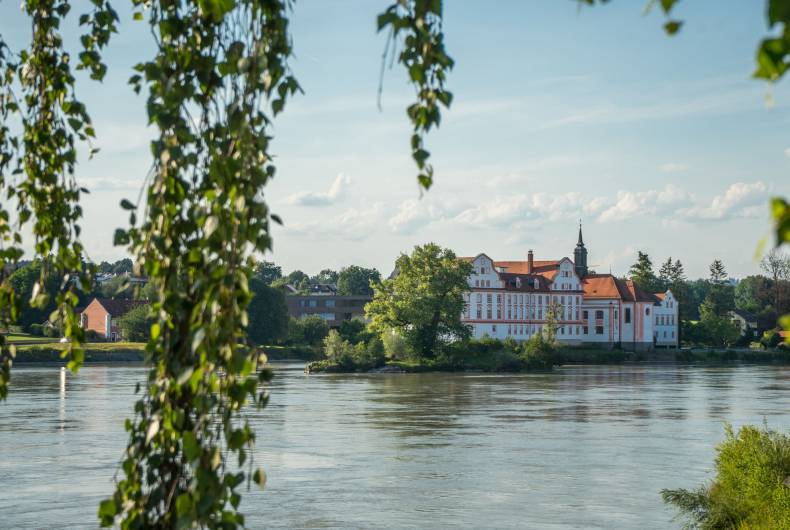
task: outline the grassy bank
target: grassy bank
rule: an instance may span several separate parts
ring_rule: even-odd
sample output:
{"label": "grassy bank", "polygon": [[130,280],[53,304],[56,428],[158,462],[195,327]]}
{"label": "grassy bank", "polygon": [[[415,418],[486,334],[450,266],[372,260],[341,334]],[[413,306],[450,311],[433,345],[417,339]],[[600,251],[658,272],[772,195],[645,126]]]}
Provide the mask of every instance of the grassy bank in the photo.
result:
{"label": "grassy bank", "polygon": [[[85,362],[143,362],[145,343],[119,342],[112,343],[89,343],[84,345],[85,357]],[[17,344],[16,349],[15,363],[63,363],[67,362],[61,356],[67,345],[55,342],[46,344]]]}

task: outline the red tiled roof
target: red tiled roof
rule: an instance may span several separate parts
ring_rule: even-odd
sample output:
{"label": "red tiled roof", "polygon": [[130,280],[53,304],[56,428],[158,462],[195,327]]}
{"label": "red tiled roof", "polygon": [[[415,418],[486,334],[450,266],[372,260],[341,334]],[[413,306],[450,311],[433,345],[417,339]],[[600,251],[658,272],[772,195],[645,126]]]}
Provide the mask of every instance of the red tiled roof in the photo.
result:
{"label": "red tiled roof", "polygon": [[589,275],[582,280],[585,298],[612,298],[630,302],[656,302],[657,298],[653,295],[642,290],[636,283],[631,280],[623,280],[607,274],[602,274],[598,275]]}

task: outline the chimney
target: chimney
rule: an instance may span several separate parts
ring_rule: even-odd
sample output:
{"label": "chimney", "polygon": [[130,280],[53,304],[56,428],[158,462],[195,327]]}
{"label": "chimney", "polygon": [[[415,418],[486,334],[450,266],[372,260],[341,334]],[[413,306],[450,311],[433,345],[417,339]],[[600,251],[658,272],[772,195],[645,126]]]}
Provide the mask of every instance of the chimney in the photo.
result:
{"label": "chimney", "polygon": [[533,268],[533,259],[534,261],[533,251],[530,249],[528,252],[528,263],[527,272],[528,274],[532,274]]}

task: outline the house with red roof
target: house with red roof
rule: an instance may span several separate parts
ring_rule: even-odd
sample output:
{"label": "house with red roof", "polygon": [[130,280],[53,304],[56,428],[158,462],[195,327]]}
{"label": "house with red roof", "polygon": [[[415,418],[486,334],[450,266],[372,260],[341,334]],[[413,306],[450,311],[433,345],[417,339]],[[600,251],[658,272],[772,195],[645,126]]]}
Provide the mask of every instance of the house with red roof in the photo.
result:
{"label": "house with red roof", "polygon": [[471,263],[473,270],[468,280],[470,291],[465,297],[466,306],[462,318],[478,339],[486,336],[502,339],[509,337],[525,341],[535,334],[543,332],[551,312],[554,316],[557,340],[564,344],[596,344],[608,347],[619,346],[629,350],[652,350],[657,346],[678,347],[678,303],[670,291],[663,293],[647,293],[632,281],[618,278],[610,274],[598,274],[590,272],[587,265],[587,251],[580,226],[573,260],[566,257],[556,260],[534,260],[533,250],[529,250],[525,261],[497,261],[485,254],[463,258]]}
{"label": "house with red roof", "polygon": [[96,332],[98,336],[110,341],[116,341],[122,339],[121,334],[118,324],[120,318],[134,308],[144,303],[143,301],[126,299],[104,298],[94,298],[80,313],[80,319],[81,327],[86,330],[92,330]]}

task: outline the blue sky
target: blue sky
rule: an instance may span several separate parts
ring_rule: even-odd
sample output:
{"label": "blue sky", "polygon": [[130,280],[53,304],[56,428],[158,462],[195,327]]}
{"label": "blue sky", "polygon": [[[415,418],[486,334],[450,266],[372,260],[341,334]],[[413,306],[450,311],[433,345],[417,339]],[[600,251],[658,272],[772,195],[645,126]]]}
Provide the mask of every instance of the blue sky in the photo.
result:
{"label": "blue sky", "polygon": [[[436,172],[434,187],[420,198],[408,146],[410,130],[404,110],[414,95],[403,72],[397,68],[385,72],[382,112],[375,106],[384,36],[375,33],[375,17],[389,2],[368,0],[298,0],[292,22],[295,52],[292,68],[306,91],[288,106],[274,127],[278,174],[265,194],[286,225],[275,230],[273,259],[287,270],[299,268],[309,273],[354,263],[389,271],[396,256],[416,244],[434,240],[464,256],[484,252],[496,259],[524,259],[530,247],[540,260],[572,255],[578,219],[583,218],[590,261],[598,271],[625,274],[638,249],[648,252],[657,264],[668,256],[682,260],[690,277],[705,276],[713,258],[722,259],[733,277],[757,272],[754,253],[760,239],[770,235],[766,201],[773,194],[790,194],[786,176],[790,165],[790,114],[786,82],[772,88],[750,78],[756,44],[766,31],[761,2],[732,2],[725,11],[716,1],[680,2],[675,14],[686,22],[680,34],[670,39],[663,33],[661,13],[643,14],[644,1],[620,1],[601,7],[580,9],[572,0],[491,2],[459,0],[445,2],[446,47],[457,63],[448,80],[456,99],[440,128],[426,139]],[[113,230],[127,221],[117,204],[124,197],[136,197],[150,162],[143,96],[136,96],[126,84],[133,63],[153,50],[146,27],[121,9],[121,29],[108,50],[109,74],[103,85],[81,80],[80,95],[89,103],[102,150],[96,159],[81,165],[77,178],[93,191],[85,203],[84,242],[93,260],[114,259],[125,253],[111,244]],[[0,32],[14,42],[27,36],[16,4],[1,2]]]}

